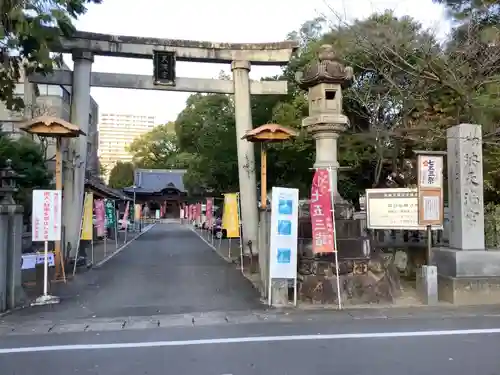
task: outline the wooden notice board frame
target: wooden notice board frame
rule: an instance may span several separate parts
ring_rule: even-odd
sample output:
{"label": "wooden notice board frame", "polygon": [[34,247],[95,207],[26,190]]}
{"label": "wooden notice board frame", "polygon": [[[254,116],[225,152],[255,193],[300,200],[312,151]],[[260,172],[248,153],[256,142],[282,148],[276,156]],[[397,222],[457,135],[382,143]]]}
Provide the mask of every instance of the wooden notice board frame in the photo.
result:
{"label": "wooden notice board frame", "polygon": [[[442,227],[444,219],[444,179],[443,175],[444,167],[444,158],[445,152],[435,151],[416,151],[417,155],[417,161],[418,181],[417,185],[418,191],[418,223],[423,226]],[[433,186],[427,186],[422,183],[424,176],[425,163],[430,160],[435,161],[437,167],[436,170],[436,180]],[[427,218],[426,212],[433,209],[439,210],[436,218]]]}

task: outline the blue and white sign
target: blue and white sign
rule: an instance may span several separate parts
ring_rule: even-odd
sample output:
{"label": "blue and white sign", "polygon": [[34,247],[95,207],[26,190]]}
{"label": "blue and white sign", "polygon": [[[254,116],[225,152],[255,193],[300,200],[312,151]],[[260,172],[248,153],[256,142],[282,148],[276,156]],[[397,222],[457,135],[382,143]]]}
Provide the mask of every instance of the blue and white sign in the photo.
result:
{"label": "blue and white sign", "polygon": [[298,229],[298,206],[299,194],[298,189],[288,188],[272,187],[272,194],[271,228],[270,249],[270,279],[296,279],[297,275],[297,251]]}

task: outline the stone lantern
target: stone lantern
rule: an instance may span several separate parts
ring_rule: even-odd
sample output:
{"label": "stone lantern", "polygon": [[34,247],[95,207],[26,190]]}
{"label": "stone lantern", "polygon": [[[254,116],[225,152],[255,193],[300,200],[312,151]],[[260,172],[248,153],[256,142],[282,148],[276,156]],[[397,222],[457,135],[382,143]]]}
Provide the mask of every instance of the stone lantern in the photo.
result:
{"label": "stone lantern", "polygon": [[18,190],[17,185],[17,180],[23,176],[16,173],[12,168],[12,161],[9,159],[7,159],[5,167],[0,172],[0,194],[2,197],[0,204],[5,205],[15,205],[16,203],[13,196]]}
{"label": "stone lantern", "polygon": [[309,116],[303,119],[302,124],[312,136],[316,145],[316,159],[314,165],[314,169],[332,169],[333,181],[334,200],[336,217],[350,217],[351,207],[338,193],[337,187],[339,166],[337,158],[337,140],[342,132],[346,130],[349,125],[349,120],[342,112],[342,89],[349,87],[353,80],[353,68],[343,66],[331,45],[321,45],[317,61],[306,66],[303,72],[299,72],[296,77],[300,88],[308,90]]}

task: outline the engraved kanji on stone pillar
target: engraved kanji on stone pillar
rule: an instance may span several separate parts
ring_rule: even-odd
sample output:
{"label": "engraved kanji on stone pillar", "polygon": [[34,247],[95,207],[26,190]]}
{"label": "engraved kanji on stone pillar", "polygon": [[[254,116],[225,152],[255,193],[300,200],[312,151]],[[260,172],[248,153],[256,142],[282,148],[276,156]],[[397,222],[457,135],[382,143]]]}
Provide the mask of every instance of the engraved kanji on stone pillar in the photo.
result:
{"label": "engraved kanji on stone pillar", "polygon": [[447,129],[448,175],[449,191],[450,229],[450,248],[462,250],[481,250],[485,248],[484,224],[483,181],[482,140],[481,126],[473,124],[461,124]]}

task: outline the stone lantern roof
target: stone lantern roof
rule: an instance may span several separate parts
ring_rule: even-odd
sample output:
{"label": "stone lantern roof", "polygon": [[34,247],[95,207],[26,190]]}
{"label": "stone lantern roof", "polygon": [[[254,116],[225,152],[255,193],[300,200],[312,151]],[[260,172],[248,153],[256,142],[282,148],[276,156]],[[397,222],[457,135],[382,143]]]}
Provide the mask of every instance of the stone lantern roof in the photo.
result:
{"label": "stone lantern roof", "polygon": [[306,66],[303,72],[299,72],[296,76],[300,88],[306,90],[311,87],[324,83],[331,84],[340,84],[344,89],[352,83],[354,76],[352,67],[346,67],[341,63],[334,50],[333,46],[326,44],[320,47],[318,54],[318,60]]}

